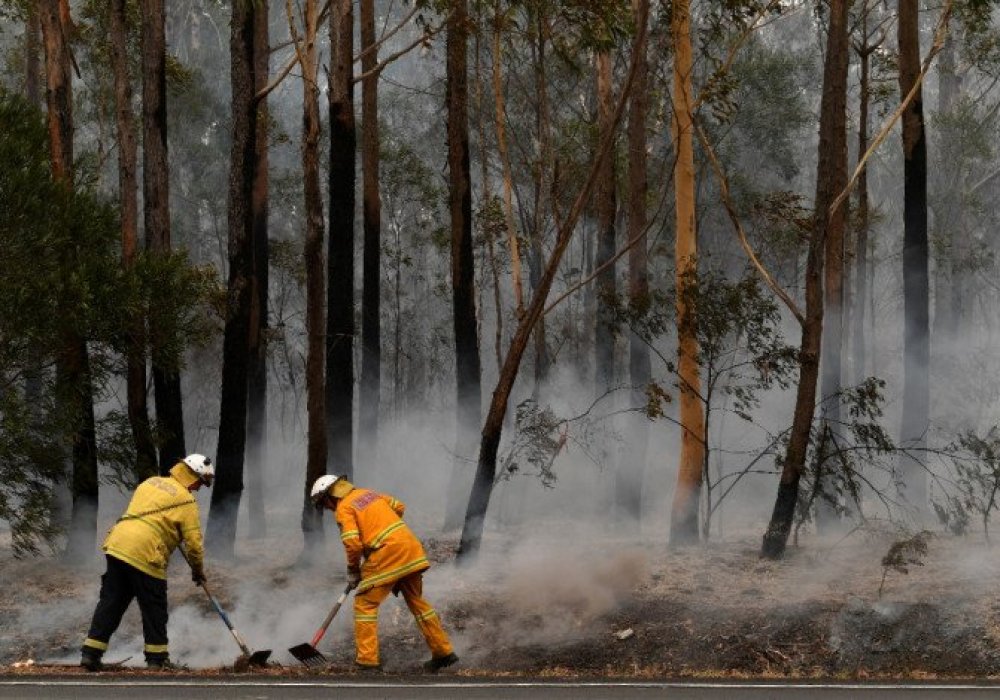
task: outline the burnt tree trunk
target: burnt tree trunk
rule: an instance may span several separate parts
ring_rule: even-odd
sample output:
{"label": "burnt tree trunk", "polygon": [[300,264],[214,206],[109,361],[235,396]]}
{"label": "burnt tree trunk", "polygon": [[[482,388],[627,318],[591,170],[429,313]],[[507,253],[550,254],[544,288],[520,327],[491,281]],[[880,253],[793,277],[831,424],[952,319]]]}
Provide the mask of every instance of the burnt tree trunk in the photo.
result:
{"label": "burnt tree trunk", "polygon": [[326,398],[328,449],[327,463],[329,472],[353,478],[354,310],[354,229],[356,140],[353,98],[353,6],[351,0],[336,0],[331,7],[329,29],[332,56],[328,97],[329,102],[330,144],[328,187],[329,191],[329,243],[327,269]]}
{"label": "burnt tree trunk", "polygon": [[[903,252],[904,337],[904,385],[900,445],[910,450],[919,450],[926,446],[926,436],[929,425],[929,303],[927,205],[927,159],[921,88],[918,86],[914,97],[902,114],[902,140],[904,160],[904,229]],[[919,24],[919,5],[917,0],[900,0],[898,14],[899,86],[902,100],[916,84],[920,71]],[[927,477],[923,465],[914,458],[904,455],[901,461],[904,495],[907,502],[915,508],[918,517],[922,517],[927,511]]]}
{"label": "burnt tree trunk", "polygon": [[244,461],[246,444],[250,317],[253,273],[251,251],[254,223],[252,207],[257,112],[254,102],[254,53],[255,24],[253,7],[246,3],[234,2],[232,8],[230,51],[232,134],[228,192],[228,256],[229,270],[224,338],[218,448],[216,455],[216,480],[213,488],[206,536],[213,552],[223,558],[233,559],[239,508],[244,487]]}
{"label": "burnt tree trunk", "polygon": [[770,522],[762,543],[761,557],[776,559],[783,557],[791,530],[798,500],[800,480],[804,469],[814,414],[822,342],[824,309],[823,288],[826,231],[840,211],[830,212],[830,206],[843,189],[846,175],[847,0],[831,0],[830,21],[825,64],[821,108],[814,225],[810,236],[805,275],[805,313],[799,357],[799,378],[792,426],[775,503]]}
{"label": "burnt tree trunk", "polygon": [[[116,128],[118,144],[118,174],[123,268],[130,270],[135,264],[138,245],[137,144],[132,105],[132,91],[128,67],[127,41],[128,33],[126,0],[111,0],[108,7],[111,45],[111,58],[114,80]],[[136,451],[135,476],[138,482],[157,474],[157,455],[148,414],[145,317],[141,312],[128,321],[128,335],[126,339],[126,374],[127,412]]]}
{"label": "burnt tree trunk", "polygon": [[[837,498],[834,479],[830,472],[837,460],[828,456],[830,446],[829,439],[840,435],[840,394],[842,383],[842,359],[844,320],[844,251],[846,238],[848,198],[833,212],[820,211],[817,197],[817,216],[827,216],[824,238],[824,290],[825,298],[824,325],[822,337],[821,393],[823,424],[820,431],[824,442],[817,464],[820,499],[815,503],[817,531],[821,533],[829,529],[839,518],[835,503]],[[830,178],[829,184],[823,186],[830,189],[835,197],[847,187],[847,142],[846,109],[847,77],[849,58],[848,30],[846,16],[847,8],[834,4],[832,10],[842,11],[846,17],[831,18],[827,48],[829,61],[834,61],[835,79],[830,107],[836,141],[831,142],[830,171],[824,176]]]}
{"label": "burnt tree trunk", "polygon": [[[857,214],[856,218],[854,270],[853,278],[854,288],[852,316],[853,379],[856,384],[862,382],[867,375],[867,348],[865,328],[865,311],[868,305],[869,291],[868,251],[869,241],[869,218],[870,214],[867,167],[857,177]],[[857,50],[859,63],[858,158],[869,148],[869,125],[870,101],[872,89],[870,75],[871,57],[877,46],[868,43],[867,15],[865,13],[862,28],[865,44]]]}
{"label": "burnt tree trunk", "polygon": [[304,36],[300,36],[293,20],[290,0],[287,4],[289,24],[302,70],[303,98],[302,160],[306,222],[304,261],[306,273],[306,321],[307,343],[306,375],[307,393],[307,464],[301,524],[304,537],[303,559],[312,560],[323,540],[323,522],[308,497],[312,483],[326,472],[327,446],[324,369],[325,349],[325,288],[323,244],[324,227],[319,165],[319,149],[320,127],[317,47],[319,12],[317,0],[306,0],[303,9]]}
{"label": "burnt tree trunk", "polygon": [[[140,0],[143,87],[142,91],[144,223],[146,248],[154,255],[168,255],[171,248],[167,140],[166,57],[164,0]],[[180,376],[180,358],[170,349],[173,344],[167,334],[172,332],[172,311],[163,308],[154,295],[152,304],[158,308],[151,310],[150,336],[157,430],[162,437],[159,456],[160,473],[164,474],[186,454]]]}
{"label": "burnt tree trunk", "polygon": [[[253,101],[255,109],[253,171],[250,211],[252,231],[250,245],[251,268],[249,327],[249,357],[247,410],[246,461],[249,537],[256,538],[267,536],[264,498],[267,457],[267,352],[269,272],[268,216],[269,212],[268,135],[268,106],[265,98]],[[253,80],[255,94],[259,94],[267,85],[269,74],[269,34],[268,27],[269,1],[262,0],[254,4]]]}
{"label": "burnt tree trunk", "polygon": [[[628,254],[628,303],[633,312],[644,315],[650,308],[647,245],[644,235],[647,227],[646,202],[648,191],[646,156],[647,141],[646,132],[648,70],[646,56],[641,56],[637,65],[633,89],[630,96],[627,132],[628,163],[627,186],[627,238],[632,245]],[[649,420],[645,412],[641,410],[630,416],[625,455],[616,472],[616,507],[619,521],[636,531],[641,520],[642,487],[648,452]],[[649,348],[645,340],[633,331],[629,335],[629,360],[630,408],[641,408],[646,406],[646,390],[651,377],[651,365]],[[637,14],[637,0],[633,0],[633,9]]]}
{"label": "burnt tree trunk", "polygon": [[[468,74],[467,65],[468,21],[467,0],[452,0],[452,13],[448,21],[446,57],[447,89],[447,129],[451,247],[451,273],[453,308],[453,324],[456,358],[456,444],[465,445],[478,428],[481,414],[481,370],[475,299],[468,114]],[[470,482],[465,478],[468,468],[461,462],[462,450],[453,466],[448,494],[446,527],[457,525],[455,514],[460,512],[462,486]]]}
{"label": "burnt tree trunk", "polygon": [[362,343],[361,374],[359,396],[359,460],[366,462],[369,470],[375,465],[380,400],[381,366],[380,300],[381,284],[380,248],[381,212],[379,189],[378,85],[379,73],[374,71],[377,61],[374,0],[360,0],[360,27],[362,58],[362,72],[367,75],[362,81],[362,110],[361,143],[363,210],[363,233]]}

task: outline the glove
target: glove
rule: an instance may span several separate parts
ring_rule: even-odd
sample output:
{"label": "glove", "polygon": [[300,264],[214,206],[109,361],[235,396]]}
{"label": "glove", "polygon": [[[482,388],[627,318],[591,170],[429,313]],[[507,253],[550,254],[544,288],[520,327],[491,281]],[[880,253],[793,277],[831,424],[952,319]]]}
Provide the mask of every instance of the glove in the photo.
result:
{"label": "glove", "polygon": [[348,583],[352,588],[356,588],[359,584],[361,580],[361,575],[359,570],[348,569],[347,578]]}
{"label": "glove", "polygon": [[206,582],[206,578],[204,572],[201,570],[192,570],[192,580],[195,584],[199,586]]}

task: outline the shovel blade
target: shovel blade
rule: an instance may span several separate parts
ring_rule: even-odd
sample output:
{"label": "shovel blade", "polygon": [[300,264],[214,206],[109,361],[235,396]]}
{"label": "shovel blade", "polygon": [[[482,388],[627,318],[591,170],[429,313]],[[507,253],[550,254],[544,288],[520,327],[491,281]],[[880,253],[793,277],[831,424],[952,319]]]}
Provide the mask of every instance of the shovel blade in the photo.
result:
{"label": "shovel blade", "polygon": [[248,664],[251,666],[265,666],[268,659],[273,651],[270,650],[259,650],[252,653],[248,660]]}
{"label": "shovel blade", "polygon": [[308,643],[303,643],[287,649],[295,658],[307,666],[312,667],[316,667],[326,665],[329,661],[315,647]]}

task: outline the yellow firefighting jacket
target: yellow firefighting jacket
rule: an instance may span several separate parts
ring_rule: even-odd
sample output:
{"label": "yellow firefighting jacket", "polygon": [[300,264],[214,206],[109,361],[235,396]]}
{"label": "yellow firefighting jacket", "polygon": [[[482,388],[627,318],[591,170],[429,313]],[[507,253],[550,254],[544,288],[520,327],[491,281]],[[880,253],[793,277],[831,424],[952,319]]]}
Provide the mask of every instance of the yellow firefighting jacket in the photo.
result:
{"label": "yellow firefighting jacket", "polygon": [[405,508],[403,503],[390,496],[365,489],[355,488],[337,502],[335,516],[341,531],[341,538],[345,548],[348,568],[355,571],[360,568],[362,579],[357,590],[362,593],[376,586],[391,584],[407,575],[430,568],[421,543],[401,519]]}
{"label": "yellow firefighting jacket", "polygon": [[170,477],[152,477],[142,482],[137,488],[125,513],[110,530],[102,546],[103,551],[156,578],[165,579],[170,555],[182,540],[186,543],[187,555],[193,570],[203,572],[203,539],[200,527],[198,505],[189,488],[198,478],[184,463],[179,463],[170,470]]}

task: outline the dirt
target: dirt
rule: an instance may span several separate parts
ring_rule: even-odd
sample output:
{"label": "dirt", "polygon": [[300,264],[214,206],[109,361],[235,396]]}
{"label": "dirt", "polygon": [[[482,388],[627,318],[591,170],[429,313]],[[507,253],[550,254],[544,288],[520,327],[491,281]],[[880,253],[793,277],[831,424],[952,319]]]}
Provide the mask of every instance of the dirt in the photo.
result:
{"label": "dirt", "polygon": [[[659,543],[626,544],[613,538],[587,544],[588,559],[555,549],[527,558],[510,549],[511,558],[468,572],[450,567],[455,541],[427,541],[429,556],[439,564],[425,578],[425,594],[435,603],[454,641],[462,663],[444,672],[466,676],[763,677],[860,679],[871,678],[990,678],[1000,674],[1000,606],[995,597],[1000,561],[985,543],[938,536],[931,539],[927,554],[906,572],[882,569],[881,560],[894,539],[889,535],[861,533],[833,543],[806,542],[778,563],[759,559],[755,540],[746,537],[673,552]],[[5,579],[18,582],[0,602],[0,673],[80,672],[71,666],[58,668],[42,662],[54,658],[71,665],[96,597],[99,570],[80,572],[52,559],[16,561],[2,554]],[[238,582],[252,576],[275,595],[324,600],[341,584],[332,566],[302,570],[261,554],[272,549],[261,543],[260,552],[228,566],[213,565],[210,575],[224,605],[236,604]],[[404,606],[383,607],[380,623],[383,661],[388,674],[413,673],[427,655],[426,648]],[[320,673],[354,674],[349,604],[339,625],[320,646],[333,664]],[[171,579],[170,606],[192,605],[204,614],[207,634],[225,637],[199,591],[180,579]],[[316,674],[276,652],[277,662],[249,673]],[[322,609],[296,639],[268,639],[277,648],[308,640]],[[204,676],[231,671],[224,663],[192,670]],[[119,634],[138,635],[138,622],[127,620]],[[125,673],[145,674],[143,669],[122,669]],[[184,645],[172,630],[172,645]]]}

